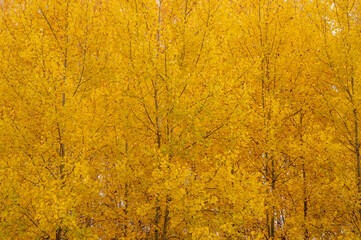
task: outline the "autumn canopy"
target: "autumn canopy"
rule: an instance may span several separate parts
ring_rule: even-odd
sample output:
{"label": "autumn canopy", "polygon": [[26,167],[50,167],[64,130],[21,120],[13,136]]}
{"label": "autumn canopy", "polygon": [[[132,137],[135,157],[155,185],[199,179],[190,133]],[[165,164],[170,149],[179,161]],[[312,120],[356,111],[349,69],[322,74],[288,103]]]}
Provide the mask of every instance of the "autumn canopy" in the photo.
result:
{"label": "autumn canopy", "polygon": [[361,1],[355,0],[0,0],[0,239],[47,239],[51,240],[94,239],[152,239],[156,240],[195,239],[361,239],[361,233],[361,18]]}

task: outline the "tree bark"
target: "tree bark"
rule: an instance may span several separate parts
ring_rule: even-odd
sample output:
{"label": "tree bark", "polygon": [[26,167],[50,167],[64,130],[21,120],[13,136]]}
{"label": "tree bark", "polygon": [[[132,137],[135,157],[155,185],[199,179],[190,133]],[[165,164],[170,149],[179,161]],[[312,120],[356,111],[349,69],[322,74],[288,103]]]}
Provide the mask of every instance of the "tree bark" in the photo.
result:
{"label": "tree bark", "polygon": [[[354,128],[355,146],[355,151],[357,166],[357,182],[358,198],[360,201],[361,189],[361,171],[360,154],[359,147],[358,126],[357,115],[357,111],[354,107],[353,111],[354,117]],[[358,208],[360,220],[361,222],[361,207],[359,203]]]}
{"label": "tree bark", "polygon": [[304,197],[303,201],[304,209],[303,216],[304,214],[304,239],[308,240],[309,239],[309,235],[307,226],[307,222],[308,206],[307,188],[306,173],[305,167],[303,163],[302,168],[302,173],[304,185]]}

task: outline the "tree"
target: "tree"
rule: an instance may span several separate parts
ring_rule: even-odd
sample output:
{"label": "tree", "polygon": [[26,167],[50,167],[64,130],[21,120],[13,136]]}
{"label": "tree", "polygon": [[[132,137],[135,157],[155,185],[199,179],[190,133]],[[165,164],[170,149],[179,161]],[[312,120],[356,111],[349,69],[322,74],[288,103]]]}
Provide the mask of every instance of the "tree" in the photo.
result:
{"label": "tree", "polygon": [[359,170],[358,45],[358,4],[344,0],[335,2],[295,1],[252,1],[184,0],[138,1],[109,0],[25,1],[1,0],[0,41],[2,63],[0,67],[1,111],[0,129],[1,213],[0,233],[3,239],[159,239],[289,239],[336,238],[355,239],[359,233],[359,176],[353,177]]}

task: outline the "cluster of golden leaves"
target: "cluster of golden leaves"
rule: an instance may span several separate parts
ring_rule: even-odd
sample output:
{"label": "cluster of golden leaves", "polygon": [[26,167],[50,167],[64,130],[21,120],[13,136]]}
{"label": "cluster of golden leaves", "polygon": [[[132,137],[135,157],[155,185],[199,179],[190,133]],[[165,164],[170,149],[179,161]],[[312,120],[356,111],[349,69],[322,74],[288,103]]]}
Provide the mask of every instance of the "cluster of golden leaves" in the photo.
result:
{"label": "cluster of golden leaves", "polygon": [[360,146],[361,46],[360,2],[354,0],[312,1],[256,0],[37,0],[0,0],[0,239],[7,239],[266,239],[359,239],[361,232],[361,214],[360,199],[361,185]]}

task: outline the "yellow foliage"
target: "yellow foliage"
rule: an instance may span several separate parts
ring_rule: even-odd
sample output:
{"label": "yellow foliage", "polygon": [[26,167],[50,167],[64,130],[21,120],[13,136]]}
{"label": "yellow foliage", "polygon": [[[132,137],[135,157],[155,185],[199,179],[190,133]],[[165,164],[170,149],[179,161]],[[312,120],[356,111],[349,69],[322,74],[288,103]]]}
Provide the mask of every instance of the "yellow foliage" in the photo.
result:
{"label": "yellow foliage", "polygon": [[247,0],[243,1],[193,0],[64,0],[25,1],[1,0],[0,5],[0,168],[0,239],[300,239],[360,239],[361,217],[360,194],[361,190],[360,121],[361,80],[360,75],[360,3],[348,0],[322,1],[291,1]]}

